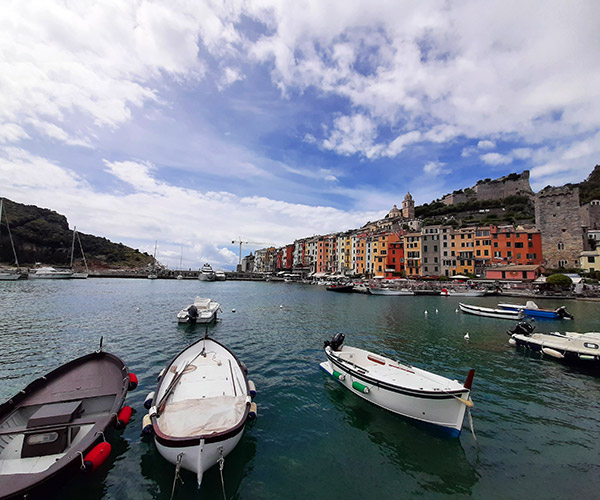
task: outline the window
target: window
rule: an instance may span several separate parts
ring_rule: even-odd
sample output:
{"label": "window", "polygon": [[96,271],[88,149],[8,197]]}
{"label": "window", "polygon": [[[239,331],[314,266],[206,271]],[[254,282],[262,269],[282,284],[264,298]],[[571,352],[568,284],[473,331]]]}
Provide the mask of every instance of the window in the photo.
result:
{"label": "window", "polygon": [[588,263],[594,263],[595,261],[595,257],[592,256],[588,256],[587,259]]}
{"label": "window", "polygon": [[524,247],[523,242],[515,242],[515,248],[522,248]]}
{"label": "window", "polygon": [[498,242],[494,242],[494,248],[498,248]]}
{"label": "window", "polygon": [[565,247],[563,242],[559,242],[557,246],[557,249],[560,250],[564,250]]}
{"label": "window", "polygon": [[562,268],[566,267],[568,263],[567,260],[559,260],[558,262],[558,266]]}
{"label": "window", "polygon": [[506,245],[509,249],[512,245],[513,244],[509,241],[508,242],[507,240]]}

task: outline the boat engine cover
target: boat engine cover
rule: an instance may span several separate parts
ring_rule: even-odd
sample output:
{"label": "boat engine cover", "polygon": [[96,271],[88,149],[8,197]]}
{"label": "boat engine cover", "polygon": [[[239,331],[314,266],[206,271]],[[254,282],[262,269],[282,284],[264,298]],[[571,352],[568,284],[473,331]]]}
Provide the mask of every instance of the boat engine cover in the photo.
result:
{"label": "boat engine cover", "polygon": [[324,345],[325,347],[330,346],[333,351],[338,351],[340,350],[345,338],[344,334],[340,332],[336,334],[332,337],[331,341],[325,341]]}
{"label": "boat engine cover", "polygon": [[521,321],[510,331],[514,334],[520,334],[526,336],[528,336],[534,331],[535,327],[529,323],[525,321]]}

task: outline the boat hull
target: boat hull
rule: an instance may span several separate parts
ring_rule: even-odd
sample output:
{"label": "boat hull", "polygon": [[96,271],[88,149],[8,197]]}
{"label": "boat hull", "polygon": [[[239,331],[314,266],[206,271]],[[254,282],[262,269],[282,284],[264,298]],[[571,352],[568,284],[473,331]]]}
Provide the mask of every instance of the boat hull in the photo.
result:
{"label": "boat hull", "polygon": [[415,295],[415,293],[411,290],[398,289],[398,290],[391,289],[369,288],[370,294],[375,295],[379,295],[400,296],[404,296]]}
{"label": "boat hull", "polygon": [[[405,387],[392,385],[370,377],[357,369],[351,369],[326,352],[328,360],[320,364],[321,369],[330,375],[347,389],[358,396],[375,405],[408,418],[432,425],[444,431],[452,436],[458,436],[462,428],[466,407],[458,398],[468,399],[471,391],[466,388],[451,393],[436,391],[421,391]],[[362,388],[368,388],[368,393]]]}
{"label": "boat hull", "polygon": [[507,310],[518,311],[522,310],[526,316],[542,318],[549,319],[561,319],[561,317],[556,311],[544,309],[534,309],[511,304],[499,304],[499,307]]}
{"label": "boat hull", "polygon": [[517,347],[524,348],[533,352],[537,352],[561,360],[562,362],[580,364],[588,366],[600,367],[600,338],[585,338],[580,335],[574,336],[555,334],[535,334],[531,335],[513,334],[510,338],[515,341]]}
{"label": "boat hull", "polygon": [[0,273],[0,281],[15,281],[20,279],[21,278],[21,274],[11,273]]}
{"label": "boat hull", "polygon": [[476,306],[466,305],[468,304],[459,303],[459,307],[461,311],[465,313],[483,317],[487,317],[501,319],[506,319],[515,321],[519,320],[523,318],[523,313],[519,311],[515,311],[502,309],[495,309]]}

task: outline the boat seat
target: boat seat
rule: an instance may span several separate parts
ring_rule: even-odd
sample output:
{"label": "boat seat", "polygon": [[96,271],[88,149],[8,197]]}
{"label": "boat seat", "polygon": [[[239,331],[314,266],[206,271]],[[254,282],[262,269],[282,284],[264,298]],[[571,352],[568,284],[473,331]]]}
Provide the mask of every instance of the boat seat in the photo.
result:
{"label": "boat seat", "polygon": [[82,413],[82,400],[69,402],[45,404],[38,409],[29,419],[27,423],[27,428],[29,429],[37,427],[69,423],[76,417]]}

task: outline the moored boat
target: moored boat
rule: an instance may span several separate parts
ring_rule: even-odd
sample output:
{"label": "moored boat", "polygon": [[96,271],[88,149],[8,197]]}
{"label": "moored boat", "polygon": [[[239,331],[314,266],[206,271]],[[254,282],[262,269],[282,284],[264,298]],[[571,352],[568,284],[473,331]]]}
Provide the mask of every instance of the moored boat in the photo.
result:
{"label": "moored boat", "polygon": [[226,281],[226,276],[225,272],[221,270],[217,270],[216,272],[215,270],[215,280],[218,281]]}
{"label": "moored boat", "polygon": [[486,290],[476,289],[462,289],[442,288],[440,295],[449,297],[454,296],[477,297],[486,295]]}
{"label": "moored boat", "polygon": [[574,319],[573,315],[567,312],[566,307],[562,306],[555,309],[539,308],[535,302],[531,301],[527,301],[525,305],[519,304],[512,304],[504,303],[498,304],[498,307],[502,309],[513,310],[517,311],[522,310],[526,316],[550,319]]}
{"label": "moored boat", "polygon": [[32,272],[28,274],[29,279],[68,279],[72,278],[73,270],[69,269],[54,268],[54,267],[47,266],[37,268]]}
{"label": "moored boat", "polygon": [[216,279],[216,275],[209,263],[205,263],[202,267],[198,276],[201,281],[215,281]]}
{"label": "moored boat", "polygon": [[474,315],[494,318],[503,319],[518,320],[523,318],[524,314],[522,311],[516,311],[504,309],[498,309],[490,308],[459,303],[459,307],[462,312]]}
{"label": "moored boat", "polygon": [[81,470],[89,472],[100,466],[110,452],[110,444],[105,441],[105,431],[112,425],[122,427],[128,423],[131,415],[131,408],[123,406],[127,390],[137,386],[137,380],[119,357],[99,350],[69,362],[33,382],[8,401],[0,406],[0,498],[24,498],[32,492],[39,491],[50,480]]}
{"label": "moored boat", "polygon": [[404,365],[399,362],[368,351],[343,345],[344,335],[340,333],[333,336],[332,341],[326,341],[324,347],[327,360],[320,364],[321,368],[353,393],[374,404],[398,414],[439,427],[455,436],[459,435],[462,428],[466,408],[473,406],[470,396],[474,370],[470,371],[464,384],[412,366]]}
{"label": "moored boat", "polygon": [[514,346],[523,347],[535,352],[540,352],[548,356],[567,362],[579,362],[600,367],[600,332],[581,333],[571,332],[561,333],[557,332],[545,333],[533,333],[536,327],[526,322],[520,322],[512,329],[507,332],[510,336],[509,343]]}
{"label": "moored boat", "polygon": [[372,287],[369,287],[369,293],[373,295],[384,295],[397,296],[414,295],[414,293],[411,289],[401,288]]}
{"label": "moored boat", "polygon": [[209,298],[196,297],[194,303],[181,310],[177,315],[178,323],[197,323],[206,324],[216,320],[218,311],[220,310],[220,304],[217,302]]}
{"label": "moored boat", "polygon": [[245,367],[229,349],[212,339],[205,337],[182,351],[167,367],[150,402],[149,417],[156,447],[161,455],[172,464],[195,473],[200,486],[204,471],[224,460],[241,439],[247,421],[256,417],[256,406],[251,400],[252,392]]}

